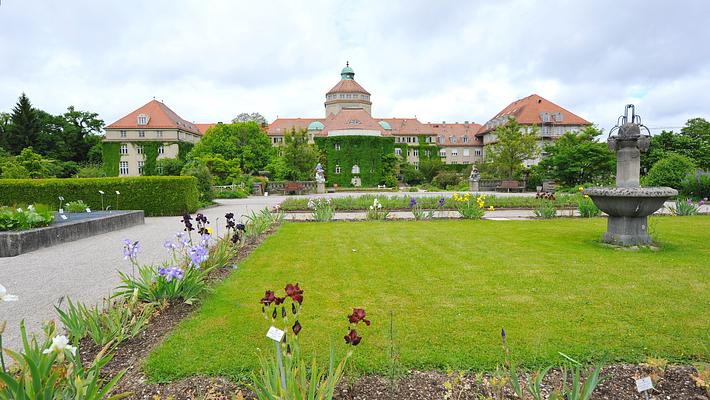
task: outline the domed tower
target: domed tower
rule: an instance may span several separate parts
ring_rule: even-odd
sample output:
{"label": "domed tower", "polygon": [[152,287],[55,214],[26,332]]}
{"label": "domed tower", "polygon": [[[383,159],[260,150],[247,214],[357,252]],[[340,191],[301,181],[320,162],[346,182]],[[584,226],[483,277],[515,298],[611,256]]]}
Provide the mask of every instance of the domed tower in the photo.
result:
{"label": "domed tower", "polygon": [[347,62],[346,67],[341,70],[341,80],[326,94],[325,109],[325,114],[327,118],[330,114],[336,114],[344,108],[351,108],[364,109],[367,113],[371,115],[371,108],[370,93],[368,92],[354,80],[355,73]]}

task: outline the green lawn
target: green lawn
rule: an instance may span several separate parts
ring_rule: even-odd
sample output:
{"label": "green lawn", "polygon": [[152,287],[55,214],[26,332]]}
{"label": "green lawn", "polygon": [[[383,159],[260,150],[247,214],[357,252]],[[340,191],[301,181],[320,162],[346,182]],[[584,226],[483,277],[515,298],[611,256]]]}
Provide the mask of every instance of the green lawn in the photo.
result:
{"label": "green lawn", "polygon": [[149,377],[160,382],[197,374],[242,377],[256,365],[256,347],[271,349],[272,343],[264,337],[267,327],[258,303],[266,288],[282,289],[286,282],[299,282],[305,293],[300,340],[305,350],[326,359],[331,340],[342,354],[347,324],[345,317],[354,305],[364,307],[374,324],[363,332],[364,339],[352,359],[354,367],[367,373],[389,369],[390,315],[394,314],[394,342],[403,366],[425,370],[432,368],[492,369],[501,361],[500,328],[505,327],[514,359],[528,367],[560,362],[559,351],[582,360],[637,361],[652,355],[679,362],[710,357],[710,217],[653,217],[649,227],[661,244],[661,250],[624,251],[604,246],[597,242],[605,229],[606,219],[563,219],[544,221],[418,221],[309,223],[286,223],[260,246],[225,282],[215,289],[194,316],[184,321],[146,361]]}

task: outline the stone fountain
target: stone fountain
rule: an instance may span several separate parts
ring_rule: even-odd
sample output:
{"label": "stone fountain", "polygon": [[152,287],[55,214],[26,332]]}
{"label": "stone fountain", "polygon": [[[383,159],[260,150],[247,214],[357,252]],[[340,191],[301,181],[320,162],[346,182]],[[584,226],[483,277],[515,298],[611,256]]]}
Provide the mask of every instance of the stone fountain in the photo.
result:
{"label": "stone fountain", "polygon": [[[619,118],[617,125],[610,131],[608,139],[608,146],[610,150],[616,152],[617,166],[616,179],[616,187],[594,187],[584,190],[584,194],[588,195],[593,201],[597,207],[608,215],[607,230],[603,237],[604,242],[618,245],[629,246],[650,244],[652,240],[648,233],[647,217],[662,207],[666,200],[678,194],[677,190],[667,187],[640,187],[640,153],[647,151],[650,145],[650,131],[641,123],[640,116],[635,114],[634,105],[630,104],[625,107],[625,114]],[[641,133],[642,128],[646,130],[647,136]],[[618,135],[612,134],[618,130]]]}

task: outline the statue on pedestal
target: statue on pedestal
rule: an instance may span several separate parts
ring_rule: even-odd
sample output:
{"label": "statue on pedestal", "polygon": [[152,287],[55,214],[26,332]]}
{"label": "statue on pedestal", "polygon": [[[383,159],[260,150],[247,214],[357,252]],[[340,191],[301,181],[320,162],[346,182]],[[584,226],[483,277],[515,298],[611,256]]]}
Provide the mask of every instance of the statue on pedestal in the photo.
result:
{"label": "statue on pedestal", "polygon": [[322,167],[321,163],[318,163],[315,168],[315,179],[317,183],[325,183],[324,169]]}

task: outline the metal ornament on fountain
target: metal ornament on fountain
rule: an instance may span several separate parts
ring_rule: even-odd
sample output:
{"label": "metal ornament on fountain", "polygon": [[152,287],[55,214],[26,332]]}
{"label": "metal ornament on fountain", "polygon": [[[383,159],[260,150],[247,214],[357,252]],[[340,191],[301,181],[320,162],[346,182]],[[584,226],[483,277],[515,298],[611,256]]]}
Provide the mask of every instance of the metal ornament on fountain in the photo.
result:
{"label": "metal ornament on fountain", "polygon": [[[647,217],[662,207],[666,200],[678,194],[677,190],[667,187],[640,187],[640,153],[648,151],[650,144],[650,131],[641,122],[640,116],[636,114],[634,105],[628,104],[625,108],[625,114],[619,118],[616,126],[611,130],[607,141],[610,150],[616,152],[617,165],[616,178],[616,187],[593,187],[584,190],[584,194],[588,195],[593,201],[597,207],[608,215],[607,231],[602,240],[607,243],[628,246],[649,244],[653,241],[648,233]],[[645,130],[647,134],[642,134],[641,129]],[[612,134],[618,130],[618,135]]]}

